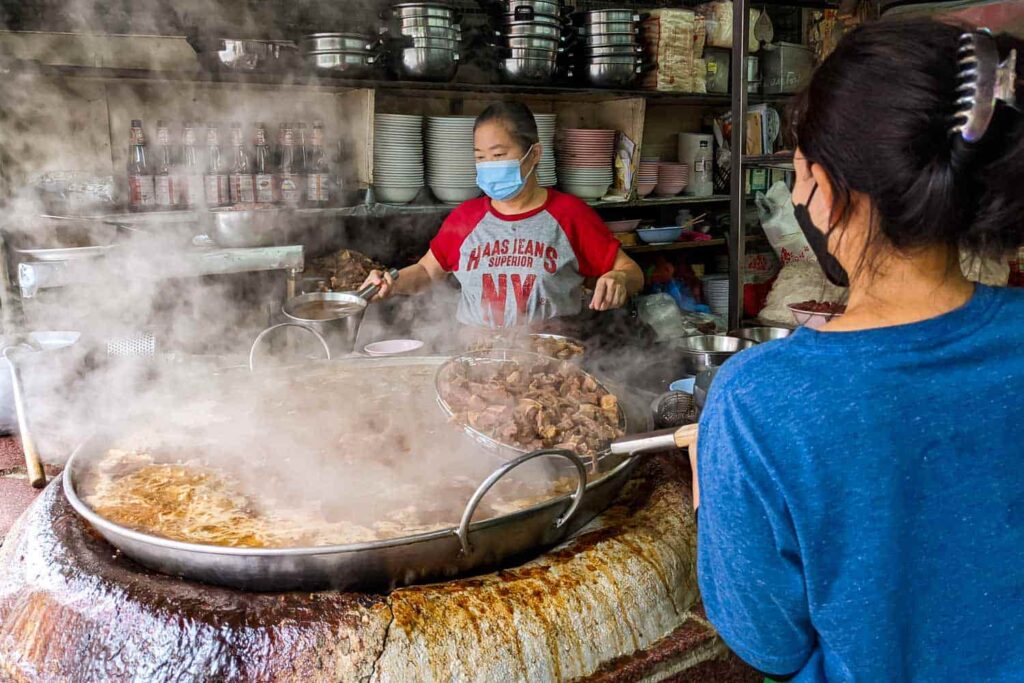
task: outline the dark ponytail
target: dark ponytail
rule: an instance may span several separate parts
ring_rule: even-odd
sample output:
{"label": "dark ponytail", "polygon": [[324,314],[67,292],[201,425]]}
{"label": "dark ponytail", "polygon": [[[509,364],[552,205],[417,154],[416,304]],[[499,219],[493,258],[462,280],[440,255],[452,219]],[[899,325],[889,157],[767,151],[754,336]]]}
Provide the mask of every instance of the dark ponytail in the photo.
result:
{"label": "dark ponytail", "polygon": [[[887,243],[901,252],[934,245],[956,246],[982,256],[999,256],[1024,245],[1024,114],[1000,104],[984,137],[974,145],[949,131],[956,109],[958,43],[964,27],[922,18],[870,22],[849,33],[816,71],[807,90],[796,101],[793,120],[799,146],[809,162],[820,164],[829,174],[835,188],[838,213],[832,220],[839,226],[850,208],[851,191],[870,196],[876,213],[869,246]],[[1006,35],[996,37],[1002,59],[1016,46],[1019,55],[1018,78],[1024,61],[1024,45]],[[1018,98],[1024,98],[1018,83]]]}

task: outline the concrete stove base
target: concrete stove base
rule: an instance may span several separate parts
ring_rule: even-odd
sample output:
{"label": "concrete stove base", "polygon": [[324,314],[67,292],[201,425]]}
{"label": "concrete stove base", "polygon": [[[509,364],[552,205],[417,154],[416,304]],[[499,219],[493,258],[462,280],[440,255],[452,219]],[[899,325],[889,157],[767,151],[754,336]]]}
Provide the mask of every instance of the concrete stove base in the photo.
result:
{"label": "concrete stove base", "polygon": [[50,486],[12,529],[0,551],[0,675],[17,681],[198,680],[239,681],[368,681],[757,680],[749,670],[729,660],[726,648],[696,611],[695,529],[690,507],[688,469],[669,457],[660,457],[643,464],[613,506],[569,542],[521,566],[452,582],[399,589],[387,595],[328,592],[267,594],[247,593],[174,579],[137,567],[96,536],[69,508],[57,484]]}

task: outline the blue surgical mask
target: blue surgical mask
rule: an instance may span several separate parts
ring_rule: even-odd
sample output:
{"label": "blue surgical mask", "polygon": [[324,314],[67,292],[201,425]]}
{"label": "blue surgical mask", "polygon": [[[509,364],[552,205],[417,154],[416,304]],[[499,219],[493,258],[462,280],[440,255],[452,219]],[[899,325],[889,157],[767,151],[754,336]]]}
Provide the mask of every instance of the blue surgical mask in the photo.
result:
{"label": "blue surgical mask", "polygon": [[[476,183],[483,192],[493,200],[501,201],[513,198],[523,191],[527,180],[522,176],[521,169],[522,162],[530,155],[534,146],[530,146],[523,158],[516,160],[503,160],[480,162],[476,163]],[[532,174],[537,165],[527,174],[527,178]]]}

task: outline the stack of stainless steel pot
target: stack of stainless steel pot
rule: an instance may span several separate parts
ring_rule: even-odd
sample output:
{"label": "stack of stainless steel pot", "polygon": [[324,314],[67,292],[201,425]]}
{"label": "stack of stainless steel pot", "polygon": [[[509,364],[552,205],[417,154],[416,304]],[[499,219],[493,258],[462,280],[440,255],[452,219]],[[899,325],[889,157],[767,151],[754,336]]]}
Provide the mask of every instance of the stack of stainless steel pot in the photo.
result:
{"label": "stack of stainless steel pot", "polygon": [[448,81],[454,77],[459,63],[462,35],[457,10],[448,4],[437,2],[396,3],[382,15],[387,21],[384,33],[390,36],[388,45],[391,67],[397,77],[401,79]]}
{"label": "stack of stainless steel pot", "polygon": [[498,47],[500,51],[499,70],[506,81],[517,84],[548,84],[557,74],[564,36],[565,20],[564,7],[560,0],[501,0],[502,21],[500,33],[501,41]]}
{"label": "stack of stainless steel pot", "polygon": [[375,50],[376,40],[368,35],[357,33],[316,33],[304,37],[301,42],[303,57],[308,64],[318,71],[347,78],[363,78],[373,76],[378,57]]}
{"label": "stack of stainless steel pot", "polygon": [[643,71],[642,50],[639,38],[639,23],[644,17],[629,9],[610,9],[584,12],[576,15],[576,25],[579,38],[574,51],[574,75],[583,75],[592,86],[622,88],[634,85],[639,74]]}

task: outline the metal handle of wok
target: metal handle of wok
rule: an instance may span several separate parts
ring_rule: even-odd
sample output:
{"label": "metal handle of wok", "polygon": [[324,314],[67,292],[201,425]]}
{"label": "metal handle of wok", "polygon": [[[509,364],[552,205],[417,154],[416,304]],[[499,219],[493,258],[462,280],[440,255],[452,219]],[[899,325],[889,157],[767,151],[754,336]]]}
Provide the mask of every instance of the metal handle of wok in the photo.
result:
{"label": "metal handle of wok", "polygon": [[278,328],[287,327],[297,327],[308,331],[314,335],[320,342],[325,352],[327,360],[331,360],[331,354],[329,346],[323,336],[315,329],[309,326],[294,322],[285,322],[270,326],[258,334],[253,343],[250,349],[249,360],[249,368],[252,373],[255,369],[255,353],[258,346],[263,339],[270,333]]}
{"label": "metal handle of wok", "polygon": [[522,455],[502,465],[484,480],[471,497],[465,509],[456,533],[461,545],[461,550],[464,555],[470,554],[472,547],[469,541],[469,527],[479,504],[492,487],[507,473],[525,463],[539,457],[561,457],[567,459],[574,465],[578,478],[576,490],[572,495],[570,507],[555,521],[555,529],[560,528],[567,524],[575,514],[581,502],[586,488],[587,480],[586,466],[575,453],[562,449],[543,449]]}

